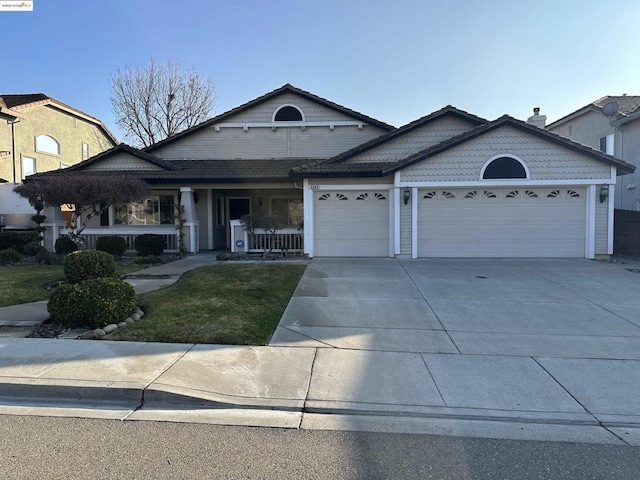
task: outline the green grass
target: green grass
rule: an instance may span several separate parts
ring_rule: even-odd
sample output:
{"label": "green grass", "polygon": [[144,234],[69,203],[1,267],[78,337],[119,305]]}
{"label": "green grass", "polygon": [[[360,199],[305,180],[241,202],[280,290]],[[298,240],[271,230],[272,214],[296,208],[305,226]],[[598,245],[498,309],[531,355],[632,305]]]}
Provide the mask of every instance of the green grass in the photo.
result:
{"label": "green grass", "polygon": [[[45,287],[52,283],[65,280],[63,266],[35,265],[27,266],[0,266],[0,307],[45,300],[49,298],[49,293]],[[137,265],[116,265],[116,273],[119,275],[138,270],[145,267]]]}
{"label": "green grass", "polygon": [[268,343],[306,266],[302,265],[272,265],[260,264],[230,264],[202,267],[189,272],[173,285],[165,289],[140,296],[138,302],[147,314],[141,321],[118,330],[106,337],[110,340],[251,345],[264,345]]}

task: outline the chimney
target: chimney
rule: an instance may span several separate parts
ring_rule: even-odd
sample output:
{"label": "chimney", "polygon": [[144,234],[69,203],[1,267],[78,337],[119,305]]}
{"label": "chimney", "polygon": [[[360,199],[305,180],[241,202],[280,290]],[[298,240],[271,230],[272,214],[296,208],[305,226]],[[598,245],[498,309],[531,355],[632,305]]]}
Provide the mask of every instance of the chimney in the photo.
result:
{"label": "chimney", "polygon": [[546,122],[547,118],[546,115],[540,115],[540,108],[536,106],[533,110],[533,115],[528,118],[527,123],[542,129],[546,128]]}

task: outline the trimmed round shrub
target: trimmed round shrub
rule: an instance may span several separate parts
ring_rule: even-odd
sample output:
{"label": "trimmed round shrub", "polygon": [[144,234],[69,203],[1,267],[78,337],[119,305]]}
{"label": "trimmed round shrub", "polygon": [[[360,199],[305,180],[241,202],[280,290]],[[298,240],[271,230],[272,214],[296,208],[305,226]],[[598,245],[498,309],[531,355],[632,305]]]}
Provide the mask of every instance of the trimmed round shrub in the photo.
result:
{"label": "trimmed round shrub", "polygon": [[22,260],[22,255],[14,249],[5,249],[0,251],[0,263],[4,264],[17,263]]}
{"label": "trimmed round shrub", "polygon": [[144,234],[136,237],[135,242],[135,248],[138,256],[149,256],[151,255],[158,256],[162,254],[164,250],[164,238],[162,235],[148,234]]}
{"label": "trimmed round shrub", "polygon": [[87,250],[82,250],[67,255],[64,262],[64,273],[69,283],[79,283],[89,279],[108,277],[113,277],[115,274],[115,262],[112,256],[106,252]]}
{"label": "trimmed round shrub", "polygon": [[55,249],[56,253],[60,254],[65,255],[69,254],[78,250],[78,245],[72,240],[67,236],[62,236],[57,239],[55,243]]}
{"label": "trimmed round shrub", "polygon": [[40,244],[40,241],[34,241],[26,244],[23,249],[24,253],[29,256],[34,256],[41,250],[45,248]]}
{"label": "trimmed round shrub", "polygon": [[126,250],[126,242],[124,238],[116,236],[102,236],[97,239],[96,246],[96,250],[105,252],[110,254],[119,256],[123,255]]}
{"label": "trimmed round shrub", "polygon": [[47,307],[52,319],[56,323],[68,328],[86,327],[91,329],[100,328],[112,323],[118,323],[124,320],[131,312],[135,305],[136,295],[132,286],[125,282],[115,278],[93,278],[78,284],[62,284],[52,292]]}

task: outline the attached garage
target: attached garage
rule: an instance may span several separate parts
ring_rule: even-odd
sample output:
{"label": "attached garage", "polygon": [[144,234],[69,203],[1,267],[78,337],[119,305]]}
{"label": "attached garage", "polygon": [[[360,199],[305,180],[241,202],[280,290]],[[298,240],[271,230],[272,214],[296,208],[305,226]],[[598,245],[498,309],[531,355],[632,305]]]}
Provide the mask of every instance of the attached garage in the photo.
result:
{"label": "attached garage", "polygon": [[584,187],[531,187],[502,188],[478,187],[455,189],[420,189],[418,199],[418,256],[423,257],[585,257],[586,192]]}
{"label": "attached garage", "polygon": [[314,243],[316,256],[339,256],[374,257],[389,256],[390,247],[389,242],[389,191],[361,191],[345,190],[343,191],[314,191]]}

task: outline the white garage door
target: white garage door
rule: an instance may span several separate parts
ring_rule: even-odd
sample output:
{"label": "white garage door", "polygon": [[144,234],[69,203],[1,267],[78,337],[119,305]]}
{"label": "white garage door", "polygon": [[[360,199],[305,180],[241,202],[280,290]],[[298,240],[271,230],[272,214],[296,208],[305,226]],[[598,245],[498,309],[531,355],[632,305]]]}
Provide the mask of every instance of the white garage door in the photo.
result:
{"label": "white garage door", "polygon": [[423,189],[419,191],[418,220],[418,256],[425,257],[585,257],[585,229],[586,201],[584,188],[564,188],[510,187],[506,188],[454,189]]}
{"label": "white garage door", "polygon": [[389,256],[389,191],[337,191],[325,192],[314,192],[314,252],[316,256]]}

